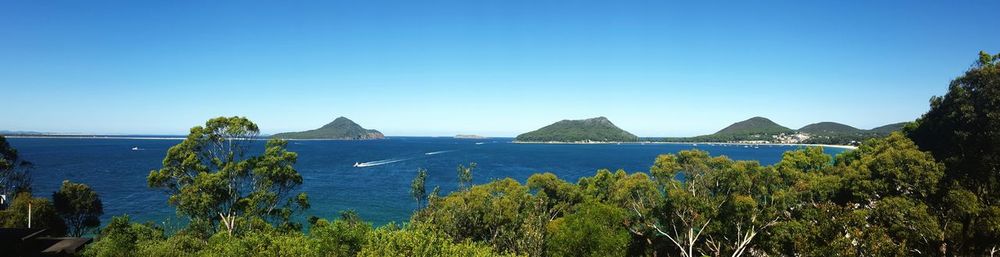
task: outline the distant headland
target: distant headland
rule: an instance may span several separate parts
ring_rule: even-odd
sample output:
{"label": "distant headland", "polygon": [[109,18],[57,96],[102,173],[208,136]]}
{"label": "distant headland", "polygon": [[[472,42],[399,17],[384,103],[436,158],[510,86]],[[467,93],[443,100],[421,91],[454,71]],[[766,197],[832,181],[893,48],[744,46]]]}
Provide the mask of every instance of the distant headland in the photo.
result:
{"label": "distant headland", "polygon": [[795,130],[780,125],[765,117],[753,117],[746,120],[737,122],[713,134],[693,137],[666,138],[662,140],[672,142],[718,142],[772,144],[815,144],[838,145],[856,145],[865,140],[873,138],[886,136],[892,132],[900,130],[908,123],[904,122],[885,125],[868,130],[860,129],[844,124],[833,122],[820,122],[807,125]]}
{"label": "distant headland", "polygon": [[691,137],[640,138],[616,126],[603,116],[584,120],[563,120],[536,130],[519,135],[515,139],[514,143],[621,143],[636,142],[653,143],[658,142],[681,143],[712,143],[771,144],[803,144],[826,145],[856,145],[860,142],[872,138],[885,136],[894,131],[900,131],[908,122],[894,123],[866,130],[835,122],[820,122],[807,125],[797,130],[780,125],[765,117],[755,117],[734,123],[713,134]]}
{"label": "distant headland", "polygon": [[605,117],[594,118],[578,120],[563,120],[541,128],[537,130],[521,134],[516,137],[514,142],[538,142],[542,143],[547,142],[561,143],[572,142],[580,143],[597,142],[634,142],[639,141],[639,137],[618,127]]}
{"label": "distant headland", "polygon": [[386,137],[380,132],[373,129],[366,129],[346,117],[339,117],[331,122],[317,129],[299,132],[288,132],[275,134],[271,136],[273,138],[305,140],[360,140],[383,139]]}

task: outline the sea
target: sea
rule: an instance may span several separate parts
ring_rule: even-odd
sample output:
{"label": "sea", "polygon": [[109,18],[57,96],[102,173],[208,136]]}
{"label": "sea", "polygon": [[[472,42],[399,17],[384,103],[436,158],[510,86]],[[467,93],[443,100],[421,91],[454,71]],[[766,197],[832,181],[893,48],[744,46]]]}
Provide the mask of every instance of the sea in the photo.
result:
{"label": "sea", "polygon": [[[390,137],[383,140],[349,141],[317,140],[289,141],[288,149],[299,154],[295,167],[305,179],[299,189],[309,195],[311,206],[301,217],[336,218],[341,211],[354,210],[364,219],[377,225],[393,222],[406,222],[417,206],[409,193],[411,182],[419,168],[427,169],[427,191],[439,186],[444,194],[457,188],[457,165],[475,162],[477,166],[473,173],[473,182],[479,184],[505,178],[512,178],[523,183],[534,173],[550,172],[567,181],[576,182],[579,178],[594,175],[598,169],[623,170],[630,172],[648,172],[656,156],[691,149],[706,150],[712,155],[724,155],[737,160],[755,160],[766,165],[777,163],[785,151],[794,150],[802,146],[775,145],[669,144],[636,143],[622,144],[531,144],[513,143],[511,138],[462,139],[439,137]],[[64,180],[89,184],[100,196],[104,205],[103,225],[113,216],[128,214],[134,221],[160,223],[184,221],[167,202],[167,195],[163,190],[148,188],[146,178],[150,171],[160,168],[167,149],[181,142],[182,138],[160,137],[125,137],[81,138],[7,138],[24,159],[33,163],[33,194],[49,198]],[[835,156],[846,149],[827,147],[823,151]],[[257,152],[262,151],[263,143],[253,145]]]}

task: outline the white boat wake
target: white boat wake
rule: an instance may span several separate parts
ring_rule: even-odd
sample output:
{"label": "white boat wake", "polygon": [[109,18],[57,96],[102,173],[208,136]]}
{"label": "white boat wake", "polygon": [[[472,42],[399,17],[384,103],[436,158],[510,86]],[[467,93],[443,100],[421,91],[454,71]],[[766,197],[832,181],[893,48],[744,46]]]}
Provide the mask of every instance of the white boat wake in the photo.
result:
{"label": "white boat wake", "polygon": [[442,151],[428,152],[424,154],[426,155],[433,155],[445,153],[452,152],[456,150],[444,150],[446,151]]}
{"label": "white boat wake", "polygon": [[369,167],[387,164],[392,163],[409,160],[408,158],[399,158],[395,159],[391,159],[372,161],[368,162],[356,163],[355,162],[354,167]]}

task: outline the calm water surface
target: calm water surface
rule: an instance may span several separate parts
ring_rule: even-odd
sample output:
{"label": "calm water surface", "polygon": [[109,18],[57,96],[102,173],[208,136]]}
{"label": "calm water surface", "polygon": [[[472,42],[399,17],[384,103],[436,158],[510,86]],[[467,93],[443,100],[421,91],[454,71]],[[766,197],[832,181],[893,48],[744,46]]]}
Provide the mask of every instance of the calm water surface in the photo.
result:
{"label": "calm water surface", "polygon": [[[484,183],[509,176],[523,183],[532,173],[551,172],[566,180],[575,182],[580,177],[593,175],[597,169],[623,169],[630,172],[647,171],[657,155],[695,148],[705,150],[714,155],[725,155],[737,160],[757,160],[764,164],[773,164],[779,160],[783,152],[798,148],[791,146],[762,146],[758,147],[679,144],[597,144],[581,145],[559,144],[513,144],[510,139],[472,139],[396,137],[385,140],[365,141],[291,141],[288,149],[299,154],[297,169],[305,179],[301,188],[309,194],[312,206],[305,215],[333,218],[340,210],[354,209],[364,218],[377,224],[393,221],[406,221],[416,205],[409,196],[409,185],[418,168],[426,168],[428,172],[427,189],[441,186],[443,193],[455,189],[457,183],[456,165],[472,162],[479,163],[474,175],[474,183]],[[146,187],[146,177],[151,170],[159,168],[167,148],[181,141],[165,139],[90,139],[68,138],[8,138],[10,142],[26,160],[36,163],[33,172],[35,194],[49,196],[65,180],[87,183],[101,195],[105,208],[104,223],[114,215],[128,214],[138,221],[176,219],[173,208],[167,205],[165,192]],[[352,167],[356,162],[374,164],[369,167],[360,168]],[[826,148],[828,154],[837,154],[844,149]]]}

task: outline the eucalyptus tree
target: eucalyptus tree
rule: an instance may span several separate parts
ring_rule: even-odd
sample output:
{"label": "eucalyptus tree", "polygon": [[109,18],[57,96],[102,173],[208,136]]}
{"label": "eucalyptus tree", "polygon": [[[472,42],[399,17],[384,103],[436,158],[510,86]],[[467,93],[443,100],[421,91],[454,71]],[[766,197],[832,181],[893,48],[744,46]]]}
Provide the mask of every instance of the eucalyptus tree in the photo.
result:
{"label": "eucalyptus tree", "polygon": [[923,150],[929,151],[946,165],[946,172],[941,184],[944,197],[938,207],[947,236],[945,251],[949,254],[980,255],[1000,253],[1000,185],[1000,100],[1000,54],[993,55],[980,51],[978,60],[963,75],[952,80],[947,93],[943,96],[933,97],[930,102],[930,110],[907,129],[908,135]]}
{"label": "eucalyptus tree", "polygon": [[657,256],[658,252],[657,245],[660,241],[655,231],[648,225],[653,213],[663,201],[662,196],[655,183],[646,173],[640,172],[628,174],[623,170],[619,170],[613,173],[605,169],[597,171],[594,176],[581,178],[578,182],[578,187],[585,201],[605,203],[625,211],[622,223],[626,231],[632,234],[632,240],[630,248],[634,255],[643,254]]}
{"label": "eucalyptus tree", "polygon": [[21,158],[20,157],[17,150],[10,145],[4,136],[0,135],[0,195],[6,197],[5,204],[12,202],[18,193],[27,192],[31,192],[31,185],[32,181],[30,171],[32,167],[32,163]]}
{"label": "eucalyptus tree", "polygon": [[624,209],[596,202],[589,202],[583,204],[573,213],[549,223],[547,226],[549,235],[546,244],[546,256],[626,256],[629,245],[630,235],[621,225],[625,219],[626,213]]}
{"label": "eucalyptus tree", "polygon": [[147,179],[149,187],[162,189],[169,194],[168,203],[177,208],[178,213],[189,217],[193,223],[216,225],[221,223],[231,235],[236,228],[239,220],[263,219],[277,225],[293,229],[298,227],[291,219],[292,214],[309,207],[307,196],[303,193],[291,195],[302,182],[302,177],[293,167],[297,159],[297,154],[286,150],[287,141],[271,139],[265,143],[262,154],[253,156],[252,146],[259,146],[259,130],[256,124],[243,117],[218,117],[207,121],[205,125],[193,127],[185,140],[169,149],[164,159],[162,168],[151,171]]}
{"label": "eucalyptus tree", "polygon": [[878,240],[858,240],[855,247],[860,255],[872,255],[888,249],[896,249],[891,251],[908,255],[946,255],[942,248],[943,232],[935,211],[928,203],[933,203],[938,196],[938,183],[944,175],[944,166],[936,161],[929,153],[920,151],[912,141],[900,133],[896,132],[885,138],[869,140],[852,152],[838,156],[836,166],[843,178],[840,189],[841,197],[834,199],[835,203],[840,204],[850,216],[862,217],[865,222],[857,224],[844,223],[845,236],[853,238],[882,238]]}
{"label": "eucalyptus tree", "polygon": [[459,164],[457,168],[457,173],[459,188],[463,190],[467,189],[467,187],[471,185],[472,178],[473,172],[477,165],[476,163],[472,162],[467,166]]}
{"label": "eucalyptus tree", "polygon": [[10,203],[6,210],[0,211],[0,227],[7,228],[41,228],[46,229],[45,234],[55,236],[61,236],[65,235],[66,229],[66,225],[56,212],[55,208],[49,199],[41,197],[34,197],[28,192],[23,192],[17,194],[13,199],[7,198]]}
{"label": "eucalyptus tree", "polygon": [[547,216],[549,221],[553,220],[573,211],[576,205],[584,201],[583,196],[578,186],[560,179],[555,174],[546,172],[547,173],[536,173],[529,177],[526,184],[528,188],[535,191],[535,195],[543,200],[546,204],[545,208],[548,212]]}
{"label": "eucalyptus tree", "polygon": [[778,179],[773,169],[748,161],[734,161],[723,156],[711,157],[705,151],[692,150],[659,156],[650,171],[664,196],[657,202],[638,198],[633,199],[633,212],[645,216],[639,207],[649,204],[659,205],[659,213],[653,212],[650,217],[642,217],[646,225],[671,242],[679,255],[689,257],[706,255],[717,256],[741,256],[755,250],[753,240],[783,219],[783,197],[786,188]]}
{"label": "eucalyptus tree", "polygon": [[452,193],[439,199],[433,200],[431,204],[416,215],[411,217],[411,226],[421,227],[443,233],[457,242],[468,240],[488,244],[498,252],[521,254],[531,256],[540,256],[544,247],[545,225],[548,221],[548,216],[543,202],[539,198],[532,195],[529,188],[510,178],[506,178]]}
{"label": "eucalyptus tree", "polygon": [[100,217],[103,213],[103,204],[98,194],[86,184],[63,181],[59,191],[54,192],[52,196],[55,209],[57,214],[64,220],[68,230],[68,234],[72,236],[78,237],[90,232],[99,227],[100,223]]}
{"label": "eucalyptus tree", "polygon": [[422,203],[426,200],[427,196],[426,186],[425,186],[427,175],[427,171],[421,168],[417,170],[417,176],[412,180],[410,193],[416,202],[418,209],[422,208],[423,204]]}

